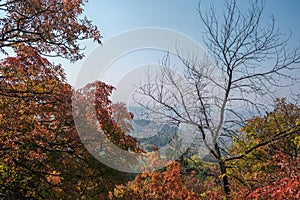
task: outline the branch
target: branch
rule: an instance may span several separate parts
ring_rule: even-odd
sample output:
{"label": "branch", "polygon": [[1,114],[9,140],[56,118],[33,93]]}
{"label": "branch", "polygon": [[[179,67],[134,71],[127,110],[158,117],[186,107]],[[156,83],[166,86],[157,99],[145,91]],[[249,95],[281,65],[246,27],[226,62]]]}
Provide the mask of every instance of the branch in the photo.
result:
{"label": "branch", "polygon": [[274,142],[289,135],[295,134],[296,133],[300,131],[300,126],[294,126],[290,128],[280,132],[272,137],[271,139],[267,140],[256,145],[247,150],[243,153],[241,155],[228,158],[224,159],[225,161],[225,162],[238,159],[242,159],[243,158],[254,151],[255,150],[259,148]]}

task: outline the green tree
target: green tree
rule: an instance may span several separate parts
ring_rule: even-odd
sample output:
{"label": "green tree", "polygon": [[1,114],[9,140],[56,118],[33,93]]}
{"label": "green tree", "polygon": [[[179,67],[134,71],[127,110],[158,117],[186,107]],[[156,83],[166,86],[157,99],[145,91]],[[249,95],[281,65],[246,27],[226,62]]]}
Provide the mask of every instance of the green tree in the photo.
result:
{"label": "green tree", "polygon": [[299,184],[300,176],[299,171],[300,151],[298,139],[300,136],[300,107],[294,104],[289,104],[283,99],[277,101],[276,107],[273,112],[269,113],[263,117],[255,117],[249,120],[245,126],[241,130],[241,136],[236,139],[230,152],[240,156],[228,163],[230,167],[230,174],[233,178],[233,182],[237,198],[266,199],[295,199],[299,198]]}

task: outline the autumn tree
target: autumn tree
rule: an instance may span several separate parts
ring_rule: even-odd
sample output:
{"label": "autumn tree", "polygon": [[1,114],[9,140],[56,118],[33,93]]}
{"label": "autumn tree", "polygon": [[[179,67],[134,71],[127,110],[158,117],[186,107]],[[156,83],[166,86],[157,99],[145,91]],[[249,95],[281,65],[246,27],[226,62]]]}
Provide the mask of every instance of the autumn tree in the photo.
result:
{"label": "autumn tree", "polygon": [[[232,167],[229,174],[233,177],[234,192],[238,196],[235,198],[260,199],[298,199],[300,195],[299,184],[300,179],[299,168],[299,163],[300,159],[299,154],[300,150],[299,146],[300,130],[300,108],[295,104],[288,103],[283,99],[278,99],[276,106],[273,112],[269,113],[263,117],[255,117],[247,121],[247,125],[241,129],[242,135],[235,140],[232,148],[231,153],[236,155],[240,154],[242,157],[235,159],[228,163]],[[246,155],[242,153],[256,146],[257,148]],[[285,134],[278,134],[283,131],[290,130]],[[257,146],[265,142],[267,145]]]}
{"label": "autumn tree", "polygon": [[[275,21],[272,16],[270,24],[266,24],[262,20],[264,1],[251,1],[249,7],[246,11],[240,10],[236,0],[227,0],[222,14],[217,13],[214,7],[203,9],[203,4],[199,3],[199,15],[206,31],[204,41],[210,57],[202,55],[198,56],[196,51],[189,55],[184,55],[185,49],[181,53],[178,49],[178,56],[184,66],[183,76],[178,76],[168,65],[170,61],[170,55],[162,62],[162,69],[153,82],[144,85],[138,89],[139,95],[145,96],[136,100],[139,104],[153,113],[158,114],[163,118],[178,125],[186,124],[194,128],[199,136],[203,145],[214,158],[218,164],[220,172],[220,178],[225,192],[228,196],[231,190],[228,175],[228,161],[238,158],[238,155],[232,155],[226,150],[229,142],[239,134],[235,130],[244,125],[248,117],[263,113],[267,110],[270,103],[274,98],[274,90],[280,86],[284,86],[285,80],[295,80],[290,70],[296,69],[300,60],[299,49],[291,50],[287,48],[289,38],[280,33],[275,27]],[[292,134],[290,127],[283,127],[277,134],[281,136]],[[256,147],[247,149],[246,153],[252,152]],[[260,146],[270,142],[261,141]]]}
{"label": "autumn tree", "polygon": [[[124,174],[105,166],[92,157],[82,144],[75,128],[72,110],[72,95],[74,91],[66,82],[62,66],[51,64],[44,56],[66,58],[72,62],[84,57],[80,44],[80,40],[91,39],[99,43],[101,37],[98,29],[86,17],[82,16],[84,4],[89,1],[79,0],[72,1],[50,0],[8,0],[0,2],[1,18],[0,48],[5,57],[12,53],[13,57],[8,57],[1,61],[0,70],[0,98],[1,106],[0,119],[1,129],[0,152],[1,198],[12,199],[63,199],[86,198],[104,198],[102,194],[107,194],[108,189],[124,178]],[[98,118],[105,129],[113,128],[118,129],[112,118],[112,112],[98,105],[97,109],[103,111],[104,115],[99,115]],[[97,92],[98,97],[103,99],[108,98],[106,91],[110,91],[111,87],[101,83],[102,90]],[[114,143],[122,142],[125,147],[124,141],[116,136]],[[119,130],[120,135],[124,133]]]}
{"label": "autumn tree", "polygon": [[180,173],[180,163],[174,162],[169,164],[164,172],[152,171],[154,172],[144,172],[137,175],[137,177],[126,185],[117,185],[114,190],[111,194],[111,199],[137,200],[156,199],[178,199],[195,200],[199,199],[195,193],[187,188],[184,184],[182,177]]}
{"label": "autumn tree", "polygon": [[18,49],[24,45],[28,46],[37,50],[42,55],[57,56],[69,59],[71,61],[75,61],[83,57],[82,49],[79,44],[79,41],[92,38],[91,39],[99,43],[101,37],[99,31],[96,26],[93,25],[92,22],[85,17],[80,16],[83,12],[83,7],[87,0],[13,0],[0,1],[0,8],[1,12],[0,25],[1,29],[0,36],[0,49],[2,53],[6,53],[8,48]]}
{"label": "autumn tree", "polygon": [[[138,141],[127,133],[132,129],[130,122],[132,119],[133,115],[127,111],[125,104],[117,103],[119,104],[113,104],[109,98],[114,88],[113,86],[109,86],[103,82],[97,81],[96,82],[88,84],[84,87],[77,90],[73,96],[73,110],[76,126],[83,142],[86,143],[88,149],[93,152],[96,151],[107,150],[105,147],[111,143],[116,145],[123,150],[129,150],[133,152],[141,152]],[[108,138],[108,140],[101,140],[102,137]],[[99,147],[103,145],[103,149]]]}
{"label": "autumn tree", "polygon": [[1,172],[1,190],[0,194],[7,198],[21,199],[22,198],[43,198],[48,191],[49,196],[52,196],[54,186],[61,183],[60,172],[48,163],[51,156],[48,152],[58,152],[67,153],[70,141],[66,136],[72,128],[67,124],[71,124],[72,114],[69,110],[71,101],[70,96],[72,93],[71,87],[66,83],[62,69],[58,66],[54,66],[44,58],[40,57],[38,52],[28,47],[25,49],[17,51],[17,57],[9,57],[2,61],[0,65],[0,103],[1,107],[0,120],[1,130],[0,151],[1,157],[0,164],[3,170]]}
{"label": "autumn tree", "polygon": [[[116,184],[125,183],[128,179],[128,174],[117,170],[108,166],[101,162],[96,155],[100,153],[108,154],[113,153],[111,149],[104,148],[108,143],[116,145],[119,149],[135,152],[142,152],[136,139],[129,135],[128,132],[131,128],[132,113],[128,112],[124,103],[113,104],[110,99],[110,95],[115,88],[100,81],[96,81],[85,86],[73,92],[72,99],[72,111],[74,123],[72,127],[77,130],[74,133],[73,143],[72,144],[75,149],[74,153],[77,162],[71,159],[69,166],[73,163],[75,167],[71,167],[65,171],[69,176],[67,177],[74,177],[73,171],[77,172],[77,176],[85,179],[80,182],[79,191],[72,195],[73,197],[80,195],[80,197],[105,199],[108,193]],[[114,162],[119,163],[123,159],[113,156]],[[74,180],[70,179],[68,183],[69,185],[76,182],[76,176]],[[107,140],[97,140],[103,137]],[[79,157],[80,162],[77,161]]]}
{"label": "autumn tree", "polygon": [[[47,59],[40,56],[38,51],[29,47],[22,49],[18,50],[16,56],[4,59],[0,64],[0,73],[3,77],[0,81],[0,136],[0,198],[9,199],[47,199],[104,198],[114,185],[122,183],[127,180],[126,174],[110,168],[96,160],[87,150],[81,141],[74,123],[74,118],[81,117],[92,126],[100,127],[111,141],[125,150],[130,148],[134,151],[138,151],[138,142],[119,127],[113,116],[117,116],[118,112],[122,112],[124,116],[118,116],[119,123],[131,116],[123,104],[113,105],[109,99],[113,87],[101,82],[97,82],[75,92],[66,82],[62,67],[51,64]],[[96,117],[97,123],[88,119],[87,113],[81,112],[76,114],[72,112],[72,99],[84,105],[92,94],[96,94],[97,99],[92,104],[97,110]],[[80,99],[72,98],[73,94]]]}

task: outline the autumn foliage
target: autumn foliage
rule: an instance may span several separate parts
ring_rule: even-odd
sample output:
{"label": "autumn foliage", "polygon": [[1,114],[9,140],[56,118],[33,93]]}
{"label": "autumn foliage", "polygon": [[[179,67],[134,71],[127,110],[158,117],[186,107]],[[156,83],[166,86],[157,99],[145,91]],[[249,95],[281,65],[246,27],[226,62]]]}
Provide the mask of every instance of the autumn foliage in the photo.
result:
{"label": "autumn foliage", "polygon": [[[24,46],[16,52],[16,56],[3,59],[0,65],[1,80],[0,85],[0,123],[1,127],[0,152],[1,156],[0,163],[0,195],[5,199],[52,199],[95,198],[103,199],[107,198],[116,199],[213,199],[228,198],[222,189],[221,182],[222,175],[216,170],[218,166],[213,163],[205,179],[201,178],[199,172],[182,170],[178,162],[170,163],[164,170],[137,174],[133,181],[127,182],[128,178],[127,174],[116,171],[98,162],[85,148],[81,140],[91,138],[92,134],[87,134],[85,138],[79,138],[74,122],[74,118],[84,118],[85,127],[94,127],[122,149],[134,152],[143,152],[137,140],[127,134],[133,127],[130,122],[134,116],[127,111],[124,103],[113,104],[109,98],[114,88],[100,81],[89,84],[76,91],[66,83],[63,70],[59,65],[53,65],[36,50],[28,46]],[[295,104],[288,103],[283,99],[278,99],[274,110],[262,117],[253,117],[247,121],[247,125],[241,128],[239,137],[234,140],[230,150],[231,158],[227,162],[232,199],[299,199],[299,124],[299,107]],[[85,105],[93,106],[95,112],[89,112]],[[158,155],[153,157],[153,164],[159,160]]]}
{"label": "autumn foliage", "polygon": [[[80,89],[75,89],[67,83],[62,66],[51,63],[48,58],[53,57],[65,58],[72,62],[83,57],[80,40],[91,39],[99,43],[101,38],[99,30],[86,17],[82,16],[85,0],[9,0],[0,2],[1,16],[0,48],[3,58],[0,62],[0,199],[122,199],[126,200],[155,199],[182,199],[189,200],[206,199],[300,199],[300,108],[298,104],[289,103],[284,99],[277,99],[273,111],[262,115],[251,117],[244,125],[234,130],[234,136],[228,143],[229,149],[223,151],[217,144],[219,154],[214,161],[204,162],[204,158],[183,156],[179,160],[170,162],[166,167],[155,171],[146,171],[163,163],[158,147],[153,147],[153,151],[146,153],[137,139],[129,135],[133,128],[134,115],[128,111],[124,103],[114,103],[109,99],[115,88],[100,81],[89,83]],[[150,158],[144,172],[139,174],[131,174],[120,172],[98,161],[92,153],[113,154],[107,143],[112,143],[120,149],[132,153],[140,153]],[[124,159],[113,155],[112,161],[124,166]],[[127,165],[136,164],[125,159]],[[222,182],[226,178],[226,192]],[[98,137],[107,138],[97,142]]]}
{"label": "autumn foliage", "polygon": [[263,117],[256,117],[249,120],[247,126],[242,128],[242,135],[241,139],[236,141],[232,149],[232,153],[245,152],[247,149],[255,147],[264,142],[267,144],[258,148],[254,151],[250,153],[244,158],[231,161],[230,165],[234,166],[231,171],[231,175],[233,179],[233,187],[237,196],[236,198],[259,199],[298,199],[300,194],[299,182],[300,180],[299,154],[300,120],[300,108],[294,104],[289,104],[283,99],[277,101],[274,111]]}
{"label": "autumn foliage", "polygon": [[61,182],[59,174],[52,165],[53,159],[51,152],[67,152],[67,148],[70,141],[66,136],[72,131],[71,122],[71,115],[68,111],[70,108],[70,103],[71,87],[64,82],[64,75],[60,66],[54,66],[49,62],[43,58],[33,49],[24,46],[22,51],[18,49],[16,57],[9,57],[2,62],[0,70],[2,78],[0,86],[1,90],[0,94],[1,115],[0,120],[1,128],[0,132],[1,136],[0,145],[1,149],[0,154],[1,159],[0,164],[5,171],[2,175],[2,180],[1,182],[3,194],[16,198],[20,198],[23,196],[34,196],[38,194],[31,187],[41,188],[42,186],[46,190]]}
{"label": "autumn foliage", "polygon": [[10,0],[5,2],[1,1],[0,6],[2,12],[5,12],[5,15],[1,15],[0,22],[1,22],[0,45],[0,51],[5,52],[7,47],[12,47],[15,49],[19,49],[19,44],[28,46],[38,50],[39,54],[63,57],[73,61],[83,58],[82,49],[79,44],[79,41],[92,38],[96,42],[100,43],[101,36],[97,27],[92,24],[92,22],[85,17],[79,17],[83,12],[83,5],[88,0]]}
{"label": "autumn foliage", "polygon": [[[65,199],[82,198],[94,198],[105,195],[118,183],[123,183],[126,178],[126,174],[114,170],[102,164],[90,155],[81,142],[74,124],[74,117],[82,117],[81,112],[76,115],[72,112],[72,101],[73,89],[65,81],[63,70],[60,66],[54,66],[46,59],[40,56],[38,52],[28,46],[21,51],[17,51],[17,57],[8,57],[1,62],[0,103],[1,112],[0,116],[1,134],[0,145],[0,196],[11,199],[24,199],[28,198],[41,199],[54,199],[61,198]],[[108,99],[113,87],[100,82],[89,85],[96,86],[97,90],[91,90],[88,84],[86,89],[95,94],[97,100],[92,103],[97,107],[96,116],[103,132],[116,144],[125,149],[138,150],[138,142],[121,130],[113,119],[113,115],[117,110]],[[89,96],[83,95],[78,100],[84,101]],[[83,116],[88,122],[88,116]],[[76,93],[79,95],[81,90]]]}
{"label": "autumn foliage", "polygon": [[188,190],[186,186],[183,183],[182,177],[180,173],[180,164],[177,162],[173,162],[167,166],[165,172],[156,172],[158,171],[150,172],[145,172],[137,175],[134,181],[128,183],[126,186],[122,185],[117,185],[113,192],[113,198],[111,195],[111,199],[123,199],[127,200],[132,199],[138,200],[139,199],[162,199],[160,200],[167,199],[179,199],[194,200],[199,199],[195,193],[195,192]]}
{"label": "autumn foliage", "polygon": [[[116,185],[114,191],[110,193],[111,199],[208,199],[227,199],[225,198],[237,199],[299,199],[300,192],[299,155],[299,115],[300,117],[299,107],[294,104],[289,104],[283,99],[278,100],[274,111],[263,117],[255,117],[249,120],[247,125],[242,128],[240,138],[236,139],[232,146],[231,151],[232,159],[237,154],[236,158],[229,161],[227,164],[229,171],[227,175],[230,179],[231,196],[225,195],[221,185],[222,175],[219,174],[216,164],[211,166],[205,179],[200,179],[199,172],[191,171],[187,173],[181,168],[178,162],[171,163],[164,171],[145,172],[136,176],[134,180],[129,182],[125,185]],[[254,149],[251,151],[246,151],[250,149]]]}
{"label": "autumn foliage", "polygon": [[[130,122],[132,114],[129,113],[125,105],[120,103],[118,104],[113,104],[109,98],[112,92],[115,88],[104,83],[96,80],[96,82],[88,84],[84,87],[76,91],[73,96],[73,113],[75,118],[81,119],[76,121],[81,124],[78,129],[81,129],[83,133],[82,139],[86,137],[90,137],[90,135],[85,134],[90,128],[93,133],[101,132],[112,142],[117,145],[121,148],[125,150],[131,149],[132,151],[136,152],[140,151],[137,140],[131,136],[127,134],[132,128]],[[81,125],[85,128],[80,128]]]}

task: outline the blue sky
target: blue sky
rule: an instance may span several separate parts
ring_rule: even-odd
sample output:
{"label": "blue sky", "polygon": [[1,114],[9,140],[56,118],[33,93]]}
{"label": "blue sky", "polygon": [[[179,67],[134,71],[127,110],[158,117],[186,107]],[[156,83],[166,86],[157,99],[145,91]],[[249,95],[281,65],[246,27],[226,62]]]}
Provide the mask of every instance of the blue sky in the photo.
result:
{"label": "blue sky", "polygon": [[[203,31],[201,22],[197,10],[199,0],[119,0],[91,0],[86,6],[85,13],[90,18],[98,25],[103,35],[104,40],[112,36],[124,31],[136,28],[147,27],[161,27],[173,29],[184,33],[192,37],[197,40],[201,39],[200,35]],[[292,29],[299,39],[300,29],[300,25],[299,21],[300,17],[300,0],[267,0],[265,10],[265,19],[267,20],[272,13],[276,18],[276,22],[283,31],[287,31],[288,28]],[[213,0],[214,4],[217,6],[223,4],[223,0]],[[248,0],[243,0],[240,6],[244,7],[248,5]],[[205,5],[208,1],[203,0]]]}
{"label": "blue sky", "polygon": [[[183,33],[192,38],[201,44],[203,44],[203,26],[200,20],[197,9],[199,0],[113,0],[90,0],[85,7],[85,15],[97,25],[101,32],[103,37],[102,41],[104,42],[117,35],[123,32],[138,28],[151,27],[158,27],[170,29]],[[268,22],[271,15],[274,15],[277,26],[282,33],[289,33],[290,29],[293,34],[291,40],[291,47],[293,47],[300,44],[300,25],[299,21],[300,17],[300,0],[267,0],[263,17],[264,21]],[[63,62],[63,66],[65,66],[67,77],[70,83],[74,85],[78,73],[85,61],[97,46],[88,40],[82,44],[86,46],[86,58],[74,64],[74,63]],[[217,6],[222,6],[225,1],[217,0],[210,1],[206,0],[203,0],[204,5],[212,1]],[[248,1],[243,0],[239,2],[242,9],[247,7]]]}

